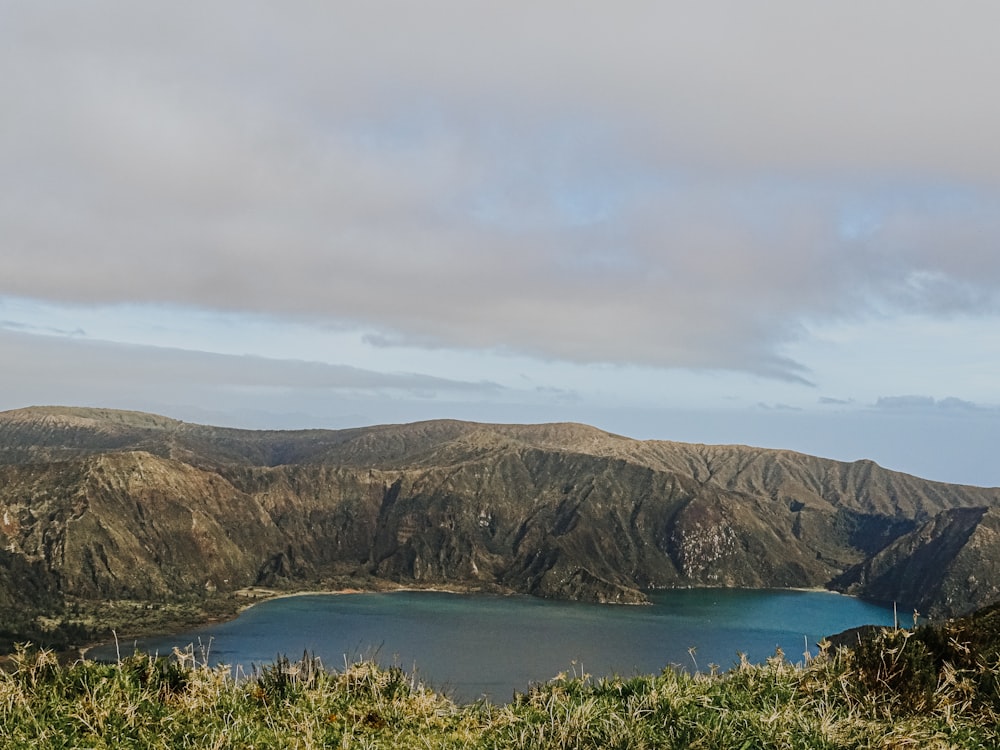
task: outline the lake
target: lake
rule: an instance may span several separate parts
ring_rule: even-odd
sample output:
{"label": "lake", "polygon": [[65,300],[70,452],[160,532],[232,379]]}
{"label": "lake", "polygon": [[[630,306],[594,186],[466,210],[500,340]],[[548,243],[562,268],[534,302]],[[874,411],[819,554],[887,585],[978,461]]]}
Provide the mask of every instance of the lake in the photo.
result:
{"label": "lake", "polygon": [[[463,702],[485,696],[496,702],[509,700],[514,690],[523,691],[531,682],[546,681],[561,672],[600,676],[657,673],[669,665],[706,672],[713,663],[726,670],[738,662],[741,651],[753,662],[762,662],[781,648],[789,661],[801,661],[807,645],[813,655],[821,637],[863,624],[893,625],[893,610],[849,597],[823,592],[776,590],[686,589],[651,593],[652,606],[625,606],[551,601],[529,597],[406,591],[387,593],[294,596],[261,602],[230,622],[207,625],[173,636],[148,638],[121,644],[123,655],[136,648],[152,654],[170,654],[175,646],[208,644],[211,663],[228,664],[248,673],[254,665],[272,664],[280,653],[295,661],[307,650],[319,657],[327,667],[342,668],[346,662],[368,657],[415,672],[421,680]],[[94,648],[88,655],[95,659],[115,659],[115,644]]]}

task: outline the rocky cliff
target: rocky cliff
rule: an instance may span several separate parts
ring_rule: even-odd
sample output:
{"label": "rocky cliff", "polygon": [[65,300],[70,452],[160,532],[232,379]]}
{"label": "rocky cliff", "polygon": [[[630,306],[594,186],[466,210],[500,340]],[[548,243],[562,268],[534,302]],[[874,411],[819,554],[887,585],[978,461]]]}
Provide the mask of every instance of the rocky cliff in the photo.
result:
{"label": "rocky cliff", "polygon": [[0,604],[51,611],[63,597],[163,600],[206,596],[255,584],[303,586],[347,576],[370,576],[406,583],[449,583],[553,597],[619,602],[643,602],[645,588],[682,586],[798,587],[831,586],[943,617],[1000,600],[999,490],[936,483],[885,470],[870,462],[841,463],[784,451],[632,440],[580,425],[490,425],[445,421],[333,431],[245,431],[201,426],[134,412],[49,407],[0,413]]}

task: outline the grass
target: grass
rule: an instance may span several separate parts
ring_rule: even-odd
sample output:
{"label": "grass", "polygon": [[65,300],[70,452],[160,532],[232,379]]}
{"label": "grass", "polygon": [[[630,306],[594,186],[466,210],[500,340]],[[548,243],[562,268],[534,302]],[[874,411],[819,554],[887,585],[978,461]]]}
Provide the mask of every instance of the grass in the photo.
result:
{"label": "grass", "polygon": [[402,670],[360,661],[333,672],[308,657],[294,664],[284,660],[237,680],[227,668],[213,668],[199,662],[192,649],[171,659],[132,655],[112,665],[83,661],[61,666],[51,652],[19,648],[8,671],[0,674],[0,748],[15,748],[568,748],[820,748],[1000,748],[998,679],[1000,663],[995,654],[979,655],[967,643],[929,629],[919,631],[887,630],[872,635],[855,649],[824,650],[804,663],[792,665],[779,653],[761,665],[746,662],[723,674],[689,673],[668,669],[656,675],[594,679],[586,675],[560,676],[501,705],[481,702],[461,706],[421,684]]}

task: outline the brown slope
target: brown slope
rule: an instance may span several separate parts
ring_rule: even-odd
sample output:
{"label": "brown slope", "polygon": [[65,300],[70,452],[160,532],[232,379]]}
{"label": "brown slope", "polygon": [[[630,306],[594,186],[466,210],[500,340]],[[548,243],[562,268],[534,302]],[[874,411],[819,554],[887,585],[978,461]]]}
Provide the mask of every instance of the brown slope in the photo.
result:
{"label": "brown slope", "polygon": [[111,451],[143,451],[165,458],[171,458],[210,468],[238,464],[271,466],[312,460],[330,446],[354,437],[360,430],[307,430],[291,431],[269,430],[246,430],[198,425],[139,412],[71,407],[31,407],[0,413],[0,464],[32,463],[76,458]]}
{"label": "brown slope", "polygon": [[[817,560],[815,551],[795,538],[792,517],[767,517],[767,510],[743,497],[702,487],[683,475],[655,471],[616,459],[534,449],[512,449],[484,460],[402,476],[396,501],[382,519],[391,533],[382,537],[373,557],[385,575],[458,575],[463,567],[515,587],[550,596],[576,596],[580,579],[595,579],[614,586],[614,597],[636,598],[634,588],[685,585],[813,585],[837,569]],[[443,558],[434,551],[446,547],[458,553]],[[607,598],[612,589],[606,587],[598,598]]]}
{"label": "brown slope", "polygon": [[61,591],[84,597],[127,598],[168,598],[251,583],[259,560],[277,541],[268,517],[253,502],[218,475],[140,452],[122,452],[51,464],[0,468],[4,525],[0,537],[7,550],[42,562],[59,577]]}
{"label": "brown slope", "polygon": [[338,430],[260,431],[202,426],[135,412],[65,407],[36,407],[0,413],[0,463],[16,455],[19,461],[51,460],[53,451],[76,456],[112,450],[140,450],[204,466],[252,465],[259,466],[316,463],[363,468],[399,468],[449,465],[484,457],[498,450],[521,447],[578,453],[590,456],[617,459],[661,471],[687,475],[699,483],[775,501],[889,517],[924,520],[946,508],[1000,505],[1000,488],[983,488],[934,482],[885,469],[869,461],[845,463],[792,452],[735,445],[713,446],[629,439],[580,424],[496,425],[445,420]]}
{"label": "brown slope", "polygon": [[844,591],[878,600],[892,601],[934,618],[946,617],[970,611],[1000,599],[1000,508],[962,508],[944,511],[837,578],[833,585]]}
{"label": "brown slope", "polygon": [[700,484],[784,503],[834,511],[839,509],[865,515],[924,520],[947,508],[1000,505],[1000,488],[984,488],[935,482],[882,468],[872,461],[842,462],[786,451],[736,445],[712,446],[660,441],[637,441],[578,424],[496,425],[455,422],[431,422],[366,429],[317,456],[317,460],[362,466],[390,464],[400,466],[440,466],[478,459],[503,449],[533,448],[620,460],[659,471],[689,476]]}
{"label": "brown slope", "polygon": [[[883,469],[870,462],[842,463],[784,451],[632,440],[582,425],[485,425],[447,420],[336,431],[249,431],[193,425],[134,412],[49,408],[0,413],[0,498],[5,513],[31,519],[32,533],[14,539],[27,564],[43,560],[72,593],[109,596],[187,592],[283,578],[302,581],[359,570],[400,581],[460,582],[561,597],[636,602],[643,587],[687,585],[770,586],[823,586],[934,518],[955,509],[998,506],[998,490],[934,483]],[[923,580],[941,569],[928,566],[922,580],[940,610],[984,604],[995,594],[993,574],[968,597],[955,599],[953,585]],[[863,593],[902,600],[916,574],[903,572]],[[903,544],[898,559],[918,554]],[[25,502],[38,506],[25,516]],[[6,530],[4,545],[17,536]],[[74,459],[51,463],[52,456]]]}

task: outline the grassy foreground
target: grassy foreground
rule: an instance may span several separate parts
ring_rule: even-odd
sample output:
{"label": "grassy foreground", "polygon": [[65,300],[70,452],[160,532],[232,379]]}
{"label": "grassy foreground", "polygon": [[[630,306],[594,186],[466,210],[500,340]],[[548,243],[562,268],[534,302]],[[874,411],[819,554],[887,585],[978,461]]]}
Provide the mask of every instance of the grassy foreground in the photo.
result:
{"label": "grassy foreground", "polygon": [[778,653],[762,666],[744,662],[725,674],[689,674],[668,669],[658,675],[600,679],[560,676],[502,705],[481,702],[462,706],[421,685],[399,669],[361,662],[336,672],[325,670],[312,659],[293,664],[282,661],[244,679],[234,680],[227,669],[196,664],[192,651],[170,660],[137,654],[110,665],[84,661],[62,666],[50,651],[19,650],[10,669],[0,675],[0,747],[5,748],[516,748],[976,748],[1000,748],[1000,665],[993,649],[986,653],[946,631],[928,630],[888,630],[872,635],[854,649],[824,650],[803,664],[793,666]]}

